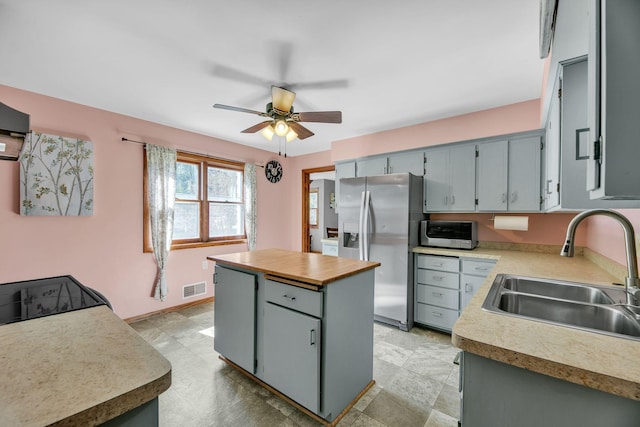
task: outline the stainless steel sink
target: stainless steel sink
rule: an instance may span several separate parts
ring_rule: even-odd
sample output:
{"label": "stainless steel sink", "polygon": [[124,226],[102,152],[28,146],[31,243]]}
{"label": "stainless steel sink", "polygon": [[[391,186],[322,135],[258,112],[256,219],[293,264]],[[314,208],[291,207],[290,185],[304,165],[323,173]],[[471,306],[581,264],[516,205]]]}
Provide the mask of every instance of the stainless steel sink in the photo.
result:
{"label": "stainless steel sink", "polygon": [[505,278],[502,286],[506,289],[517,292],[538,295],[567,300],[600,304],[614,304],[613,299],[606,294],[602,289],[575,283],[535,278],[509,276]]}
{"label": "stainless steel sink", "polygon": [[626,306],[626,295],[623,289],[612,286],[598,286],[565,281],[500,274],[496,278],[484,302],[483,309],[493,312],[527,318],[539,321],[632,339],[640,340],[640,307]]}

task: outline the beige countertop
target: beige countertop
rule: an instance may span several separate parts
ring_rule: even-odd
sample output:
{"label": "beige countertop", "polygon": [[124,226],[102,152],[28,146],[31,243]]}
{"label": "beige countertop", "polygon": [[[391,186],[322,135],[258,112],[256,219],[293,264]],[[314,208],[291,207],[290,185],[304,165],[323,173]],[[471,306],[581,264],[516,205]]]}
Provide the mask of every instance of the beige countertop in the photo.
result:
{"label": "beige countertop", "polygon": [[360,261],[353,259],[329,256],[313,253],[307,253],[277,249],[265,249],[253,251],[206,257],[214,261],[289,279],[322,286],[345,277],[375,268],[381,264],[377,262]]}
{"label": "beige countertop", "polygon": [[556,255],[559,251],[551,254],[491,249],[477,249],[470,251],[418,247],[413,250],[418,253],[494,259],[498,260],[496,265],[454,326],[451,341],[462,350],[495,360],[571,382],[631,399],[640,400],[640,365],[636,356],[640,354],[640,341],[626,339],[484,311],[481,306],[497,274],[504,273],[582,282],[605,285],[621,281],[584,257],[567,258]]}
{"label": "beige countertop", "polygon": [[171,381],[171,365],[165,358],[146,342],[128,325],[104,305],[0,326],[0,364],[4,372],[0,378],[0,426],[82,425],[86,426],[97,425],[150,401],[169,388]]}

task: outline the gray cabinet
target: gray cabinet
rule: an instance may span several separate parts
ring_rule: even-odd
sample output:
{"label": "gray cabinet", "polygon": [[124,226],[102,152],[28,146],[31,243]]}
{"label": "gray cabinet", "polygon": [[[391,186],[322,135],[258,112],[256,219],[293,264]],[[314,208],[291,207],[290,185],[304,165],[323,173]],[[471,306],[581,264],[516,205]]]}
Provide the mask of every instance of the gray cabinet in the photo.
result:
{"label": "gray cabinet", "polygon": [[540,169],[541,141],[539,136],[530,136],[487,142],[478,144],[478,164],[477,187],[478,210],[485,211],[510,211],[531,212],[540,211]]}
{"label": "gray cabinet", "polygon": [[214,349],[219,353],[250,373],[255,373],[256,303],[256,293],[257,279],[255,275],[230,269],[216,265],[214,280],[216,301],[224,301],[224,304],[216,304],[214,312],[214,323],[216,330],[214,341]]}
{"label": "gray cabinet", "polygon": [[640,418],[640,405],[637,401],[620,397],[590,388],[476,355],[464,351],[461,364],[461,388],[462,393],[461,416],[461,426],[468,427],[504,426],[533,427],[564,427],[569,426],[592,427],[612,426],[619,427],[636,427]]}
{"label": "gray cabinet", "polygon": [[[546,164],[547,168],[559,168],[548,172],[547,184],[554,178],[553,171],[557,174],[557,185],[545,189],[546,210],[573,210],[597,208],[640,208],[640,200],[630,200],[591,199],[586,188],[586,178],[589,137],[589,130],[587,123],[587,90],[588,86],[587,75],[588,62],[587,58],[584,57],[561,64],[556,83],[556,87],[560,88],[555,95],[559,108],[550,110],[548,128],[553,122],[560,123],[556,145],[547,139],[546,153],[547,163],[551,157],[556,163]],[[552,201],[549,197],[557,197],[557,204]],[[556,137],[554,131],[551,136]]]}
{"label": "gray cabinet", "polygon": [[388,166],[387,173],[402,173],[407,172],[417,176],[423,176],[425,167],[424,152],[409,152],[411,153],[394,154],[390,154],[388,158]]}
{"label": "gray cabinet", "polygon": [[461,265],[460,286],[461,298],[461,311],[465,309],[469,302],[484,282],[488,275],[495,265],[497,261],[493,260],[472,258],[461,258]]}
{"label": "gray cabinet", "polygon": [[369,270],[333,281],[323,286],[270,275],[216,261],[215,348],[221,355],[302,406],[328,421],[334,420],[355,398],[364,389],[372,383],[373,370],[374,270]]}
{"label": "gray cabinet", "polygon": [[637,80],[640,73],[640,56],[637,49],[640,44],[640,3],[636,0],[591,0],[588,80],[588,126],[591,132],[588,145],[589,155],[587,166],[587,189],[591,191],[591,198],[619,199],[621,198],[640,199],[640,169],[637,164],[640,157],[640,145],[637,141],[638,137],[640,110],[640,85]]}
{"label": "gray cabinet", "polygon": [[475,211],[475,145],[466,144],[450,147],[425,150],[424,201],[424,212],[453,211]]}
{"label": "gray cabinet", "polygon": [[494,260],[471,258],[463,258],[435,255],[415,254],[414,290],[415,294],[414,321],[418,323],[448,332],[452,330],[454,324],[463,310],[482,284],[495,264]]}
{"label": "gray cabinet", "polygon": [[266,336],[264,347],[264,381],[312,411],[317,413],[320,409],[320,394],[321,326],[321,320],[317,318],[267,302],[264,308],[264,328]]}
{"label": "gray cabinet", "polygon": [[459,284],[459,259],[455,257],[447,257],[431,255],[419,255],[416,258],[415,291],[415,305],[414,322],[426,325],[449,332],[451,331],[455,322],[459,316],[460,301]]}
{"label": "gray cabinet", "polygon": [[356,171],[357,177],[361,177],[383,175],[387,173],[387,157],[379,157],[377,158],[370,158],[357,161],[356,166]]}

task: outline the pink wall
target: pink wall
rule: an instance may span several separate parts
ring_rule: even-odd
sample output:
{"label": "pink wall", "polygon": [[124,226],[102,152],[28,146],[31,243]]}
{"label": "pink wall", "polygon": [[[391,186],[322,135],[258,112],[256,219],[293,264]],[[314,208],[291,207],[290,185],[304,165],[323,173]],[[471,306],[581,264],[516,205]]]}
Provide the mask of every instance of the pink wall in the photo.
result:
{"label": "pink wall", "polygon": [[[0,85],[0,101],[31,115],[31,129],[58,135],[80,137],[94,142],[95,194],[95,215],[88,217],[24,217],[19,215],[19,163],[0,161],[0,180],[4,185],[4,191],[0,192],[0,283],[59,275],[71,274],[83,283],[100,291],[110,299],[117,314],[124,319],[191,301],[181,299],[182,285],[207,280],[208,296],[213,296],[211,282],[213,270],[211,264],[206,271],[201,268],[207,255],[242,251],[246,250],[246,245],[233,245],[171,251],[167,272],[169,295],[164,303],[150,297],[155,271],[154,255],[142,252],[142,182],[143,150],[141,145],[120,141],[124,137],[239,161],[263,164],[277,156],[272,153],[189,132]],[[274,185],[266,180],[262,169],[258,169],[258,248],[275,247],[298,250],[300,246],[290,247],[294,215],[299,215],[298,209],[289,209],[291,201],[288,195],[301,187],[294,173],[289,173],[293,159],[279,158],[285,170],[282,181]]]}
{"label": "pink wall", "polygon": [[540,99],[528,101],[420,124],[334,142],[332,144],[332,161],[337,161],[390,152],[480,138],[538,129],[540,128]]}
{"label": "pink wall", "polygon": [[[519,215],[525,215],[529,217],[529,231],[495,230],[491,219],[493,214],[452,214],[432,214],[431,219],[454,220],[474,220],[478,222],[478,237],[480,241],[522,243],[552,245],[562,245],[566,234],[567,226],[576,213],[524,214],[516,214]],[[586,243],[586,223],[584,229],[578,229],[576,237],[576,244],[583,247]],[[511,215],[509,214],[502,214],[498,213],[498,215]]]}
{"label": "pink wall", "polygon": [[[613,219],[601,216],[594,216],[586,219],[587,245],[589,248],[602,255],[613,260],[621,265],[626,266],[626,255],[624,241],[624,233],[622,227]],[[636,234],[636,251],[640,253],[640,242],[638,233],[640,233],[640,209],[622,209],[618,211],[629,219],[633,226]],[[582,223],[579,228],[584,226]]]}

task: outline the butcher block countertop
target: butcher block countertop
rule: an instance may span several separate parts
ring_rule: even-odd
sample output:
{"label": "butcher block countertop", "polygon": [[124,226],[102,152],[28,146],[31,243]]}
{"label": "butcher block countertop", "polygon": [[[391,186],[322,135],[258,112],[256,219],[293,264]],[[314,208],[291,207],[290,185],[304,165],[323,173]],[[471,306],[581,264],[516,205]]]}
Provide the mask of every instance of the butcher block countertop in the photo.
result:
{"label": "butcher block countertop", "polygon": [[169,362],[105,305],[0,326],[0,362],[3,371],[0,377],[0,426],[94,426],[105,422],[154,399],[171,385],[171,366]]}
{"label": "butcher block countertop", "polygon": [[640,353],[640,341],[621,338],[485,311],[481,307],[497,274],[513,274],[605,285],[621,281],[582,256],[567,258],[557,255],[559,251],[552,253],[540,253],[479,248],[471,251],[440,249],[422,247],[413,249],[417,253],[491,259],[497,259],[496,265],[453,327],[452,342],[461,349],[484,357],[588,387],[635,400],[640,400],[640,364],[637,357]]}
{"label": "butcher block countertop", "polygon": [[381,263],[375,262],[361,261],[353,259],[329,256],[313,253],[307,253],[278,249],[265,249],[253,251],[211,256],[206,258],[217,262],[260,272],[271,275],[317,285],[322,286],[346,277],[378,267]]}

